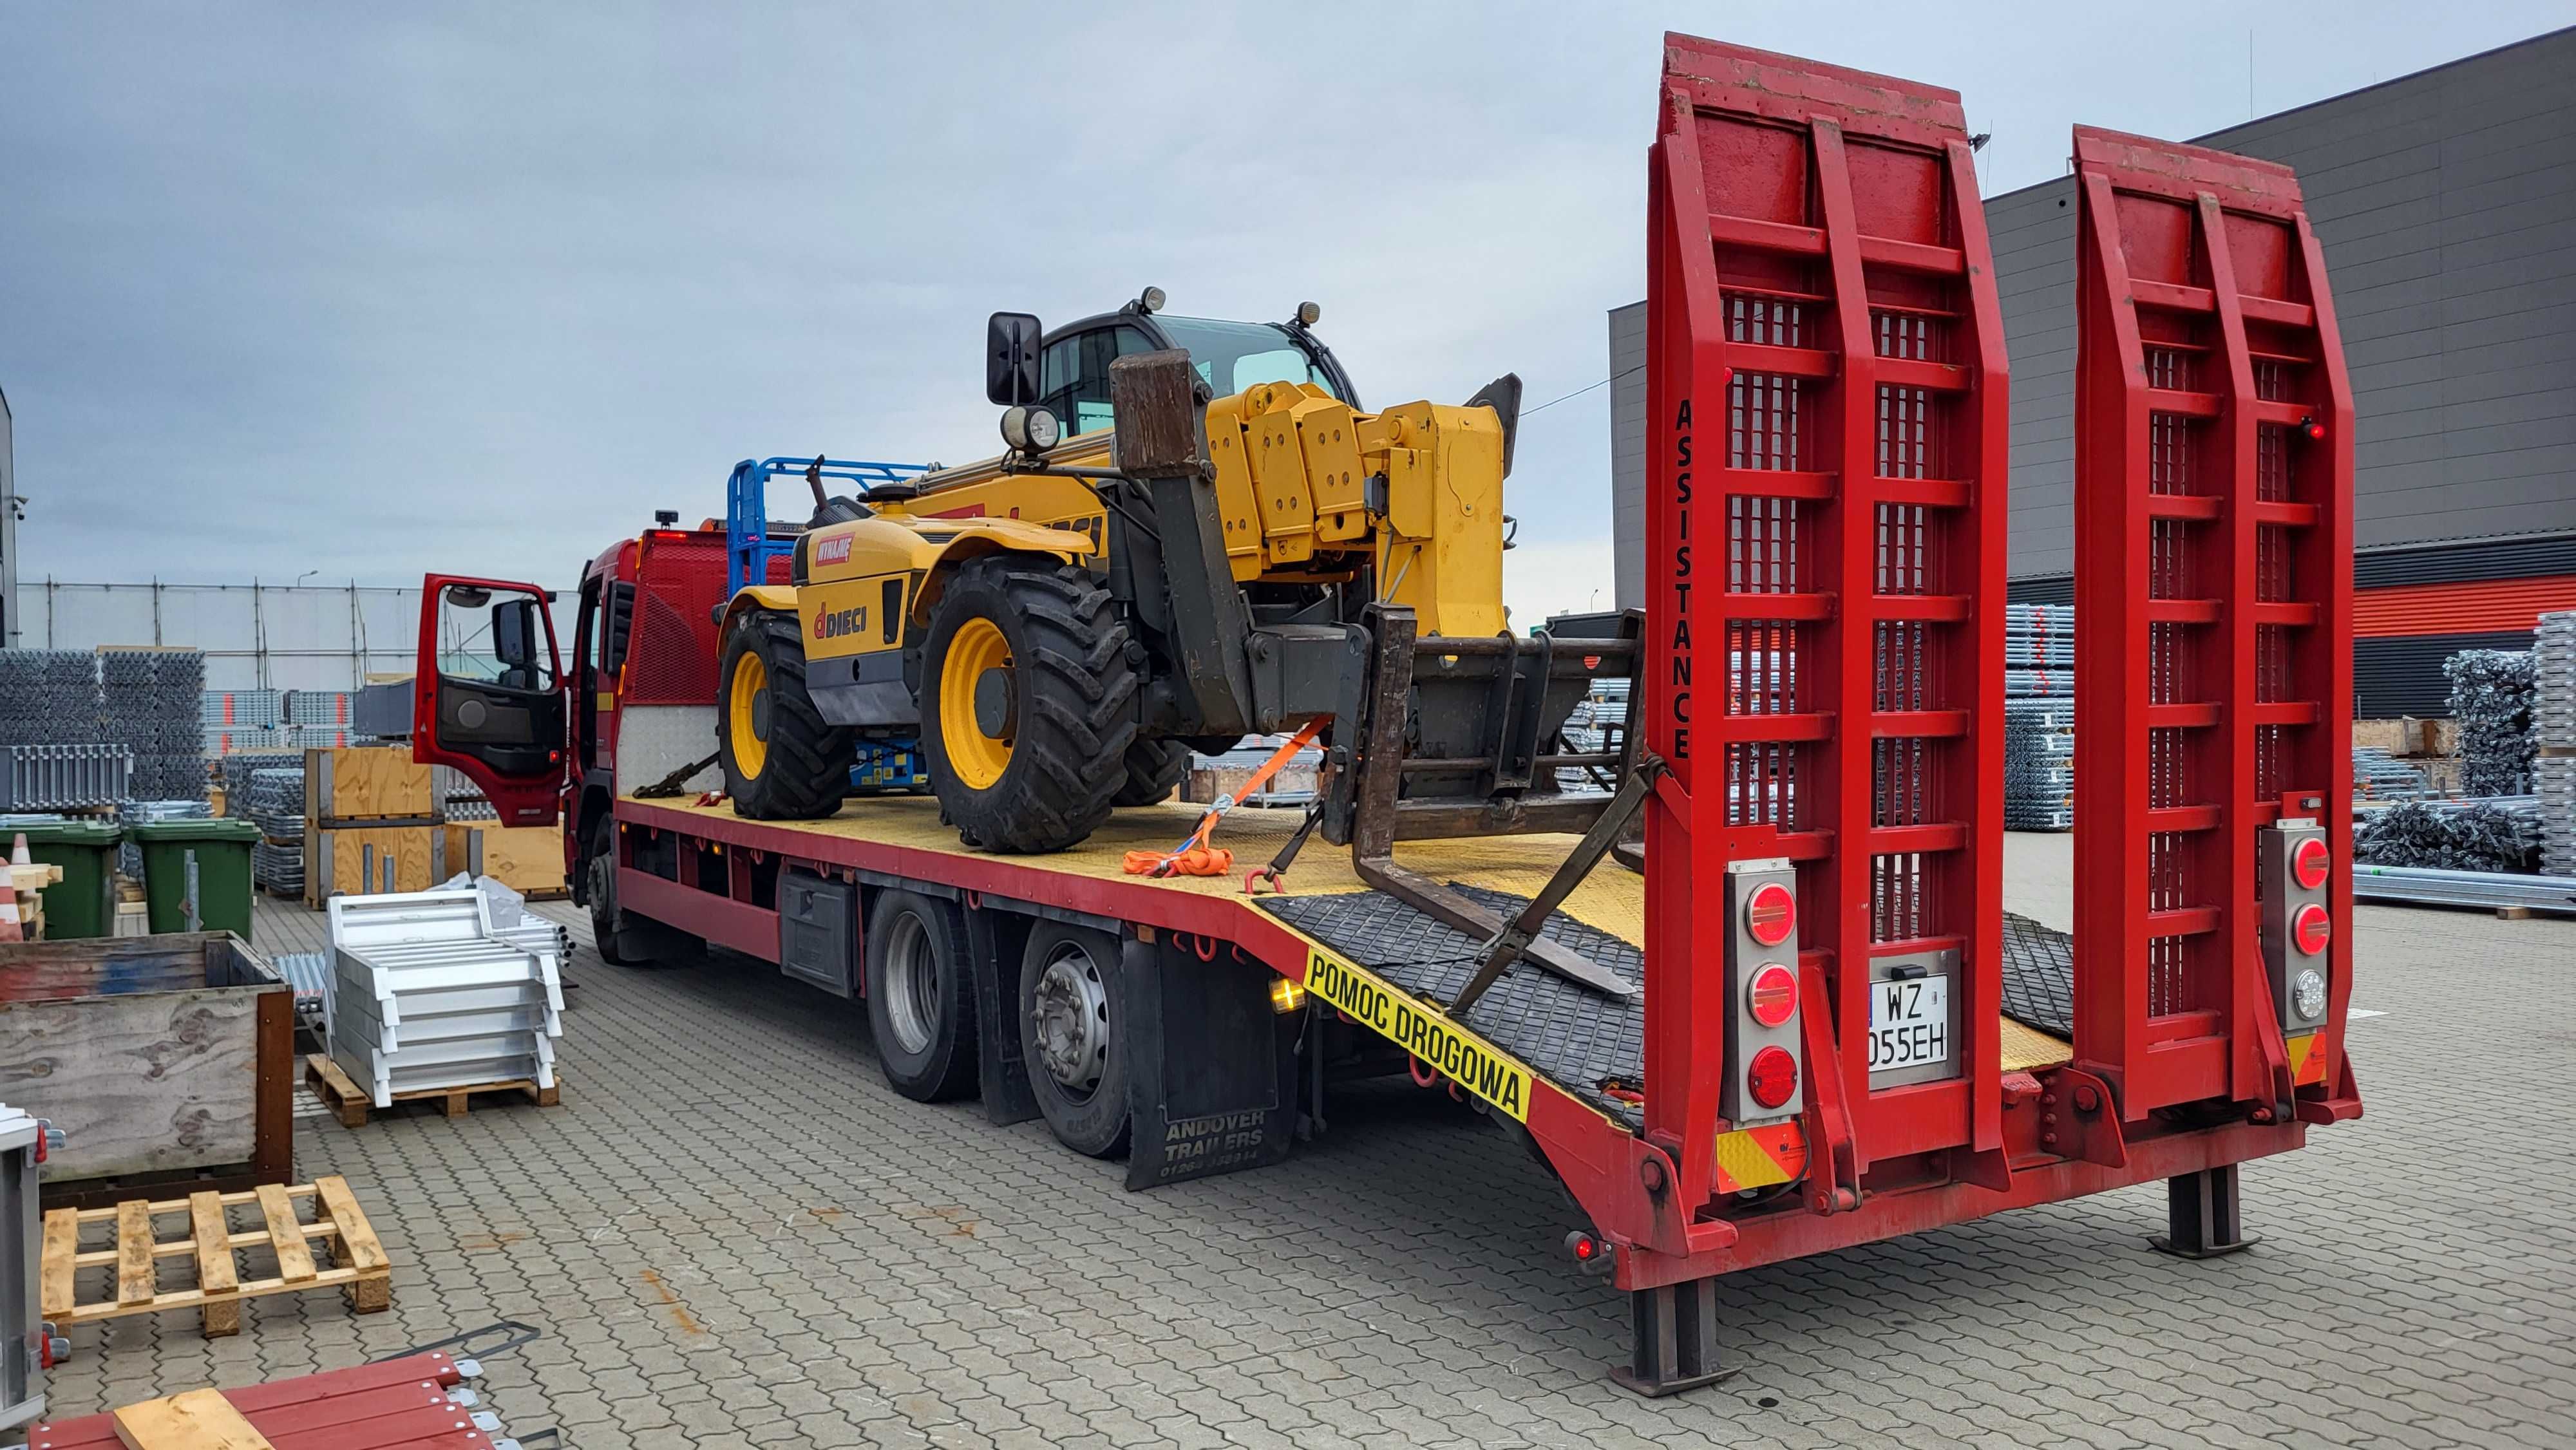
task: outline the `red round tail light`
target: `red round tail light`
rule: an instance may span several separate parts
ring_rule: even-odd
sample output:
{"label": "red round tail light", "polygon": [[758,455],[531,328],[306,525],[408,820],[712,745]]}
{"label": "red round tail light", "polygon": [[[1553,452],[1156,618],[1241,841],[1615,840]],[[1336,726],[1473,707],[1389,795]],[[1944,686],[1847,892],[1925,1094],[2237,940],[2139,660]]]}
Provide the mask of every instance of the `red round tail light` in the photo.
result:
{"label": "red round tail light", "polygon": [[1789,1052],[1778,1046],[1767,1046],[1758,1051],[1751,1060],[1747,1075],[1748,1090],[1755,1103],[1766,1109],[1777,1109],[1789,1101],[1798,1087],[1798,1064]]}
{"label": "red round tail light", "polygon": [[2300,908],[2294,915],[2292,925],[2292,939],[2301,953],[2312,956],[2323,952],[2331,939],[2331,927],[2330,918],[2325,908],[2314,903]]}
{"label": "red round tail light", "polygon": [[2323,886],[2329,873],[2331,854],[2326,842],[2320,837],[2307,837],[2294,848],[2292,864],[2295,879],[2303,890],[2316,890]]}
{"label": "red round tail light", "polygon": [[1757,888],[1746,903],[1746,928],[1755,941],[1764,946],[1777,946],[1789,939],[1796,925],[1795,899],[1789,889],[1777,883],[1770,883]]}
{"label": "red round tail light", "polygon": [[1756,1023],[1766,1028],[1776,1028],[1787,1022],[1796,1010],[1798,998],[1796,978],[1789,968],[1776,962],[1758,967],[1746,987],[1746,1008]]}

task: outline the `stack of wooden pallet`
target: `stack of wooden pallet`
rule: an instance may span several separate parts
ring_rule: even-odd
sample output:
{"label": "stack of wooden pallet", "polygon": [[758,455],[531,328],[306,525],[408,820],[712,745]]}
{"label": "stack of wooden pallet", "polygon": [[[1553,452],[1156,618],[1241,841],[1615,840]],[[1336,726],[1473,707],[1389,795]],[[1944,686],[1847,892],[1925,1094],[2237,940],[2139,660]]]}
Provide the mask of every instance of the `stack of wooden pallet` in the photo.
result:
{"label": "stack of wooden pallet", "polygon": [[304,890],[306,904],[318,910],[332,895],[429,890],[461,872],[492,876],[528,898],[560,898],[566,889],[561,836],[552,826],[504,827],[494,821],[451,820],[448,802],[466,791],[460,775],[414,762],[409,745],[313,749],[306,752]]}

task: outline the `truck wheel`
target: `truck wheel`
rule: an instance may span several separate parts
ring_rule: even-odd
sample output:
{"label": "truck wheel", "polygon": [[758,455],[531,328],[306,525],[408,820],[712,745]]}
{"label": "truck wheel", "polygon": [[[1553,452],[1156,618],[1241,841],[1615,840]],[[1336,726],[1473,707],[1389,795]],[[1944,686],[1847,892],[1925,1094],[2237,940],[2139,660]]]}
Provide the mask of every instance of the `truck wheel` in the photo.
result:
{"label": "truck wheel", "polygon": [[855,730],[826,723],[808,694],[802,636],[793,617],[776,611],[750,611],[738,616],[727,636],[721,657],[718,719],[720,754],[726,788],[739,814],[756,819],[814,819],[834,814],[850,787],[849,773],[855,757]]}
{"label": "truck wheel", "polygon": [[595,947],[604,961],[620,966],[641,965],[621,953],[617,943],[623,920],[617,905],[613,822],[605,816],[596,825],[584,865],[586,891]]}
{"label": "truck wheel", "polygon": [[979,1063],[971,959],[960,911],[952,905],[907,891],[883,890],[867,926],[865,954],[867,1012],[882,1069],[889,1084],[905,1097],[925,1103],[967,1095],[978,1085]]}
{"label": "truck wheel", "polygon": [[1109,592],[1082,569],[1020,557],[992,556],[968,562],[946,583],[926,639],[920,704],[931,778],[945,815],[969,847],[1016,854],[1055,851],[1076,845],[1102,824],[1128,777],[1125,756],[1137,733],[1133,713],[1138,677],[1124,656],[1129,632],[1113,613]]}
{"label": "truck wheel", "polygon": [[1139,741],[1129,747],[1124,756],[1125,780],[1113,799],[1114,807],[1134,807],[1161,803],[1173,795],[1189,771],[1193,752],[1185,742],[1165,739]]}
{"label": "truck wheel", "polygon": [[1092,1157],[1112,1157],[1127,1146],[1129,1127],[1127,1055],[1122,1036],[1125,1017],[1117,941],[1103,932],[1042,921],[1031,930],[1021,977],[1018,1026],[1033,1097],[1054,1136],[1066,1146]]}

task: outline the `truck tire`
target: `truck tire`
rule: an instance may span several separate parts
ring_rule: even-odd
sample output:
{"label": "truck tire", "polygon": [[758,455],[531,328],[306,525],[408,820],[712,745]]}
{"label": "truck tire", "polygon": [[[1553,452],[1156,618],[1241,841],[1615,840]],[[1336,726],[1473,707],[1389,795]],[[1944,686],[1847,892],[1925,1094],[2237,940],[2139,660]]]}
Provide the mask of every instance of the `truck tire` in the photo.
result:
{"label": "truck tire", "polygon": [[802,635],[793,616],[763,609],[738,615],[727,635],[721,655],[717,714],[721,762],[726,788],[739,814],[756,819],[814,819],[834,814],[850,787],[849,773],[855,757],[855,730],[826,723],[808,693]]}
{"label": "truck tire", "polygon": [[1092,1157],[1113,1157],[1127,1147],[1129,1134],[1128,1053],[1122,1037],[1126,1017],[1117,939],[1099,931],[1044,920],[1032,927],[1021,974],[1018,1014],[1022,1053],[1034,1099],[1051,1132],[1065,1146]]}
{"label": "truck tire", "polygon": [[595,947],[604,962],[633,969],[691,961],[703,956],[707,946],[703,939],[670,926],[623,911],[618,903],[615,867],[614,819],[603,816],[595,825],[589,854],[584,863],[588,901]]}
{"label": "truck tire", "polygon": [[1170,799],[1188,773],[1192,757],[1190,746],[1180,740],[1139,740],[1124,753],[1125,781],[1111,801],[1115,807],[1132,807],[1156,804]]}
{"label": "truck tire", "polygon": [[1037,559],[996,555],[969,561],[949,580],[934,611],[925,645],[920,701],[929,772],[944,814],[971,848],[1010,853],[1052,852],[1080,843],[1104,822],[1128,777],[1125,756],[1138,731],[1133,715],[1139,679],[1126,658],[1127,628],[1113,613],[1109,592],[1082,569]]}
{"label": "truck tire", "polygon": [[980,1067],[972,961],[961,913],[955,905],[905,890],[883,890],[870,916],[865,939],[865,992],[870,1025],[882,1069],[889,1085],[906,1097],[921,1102],[944,1101],[968,1094],[978,1086]]}

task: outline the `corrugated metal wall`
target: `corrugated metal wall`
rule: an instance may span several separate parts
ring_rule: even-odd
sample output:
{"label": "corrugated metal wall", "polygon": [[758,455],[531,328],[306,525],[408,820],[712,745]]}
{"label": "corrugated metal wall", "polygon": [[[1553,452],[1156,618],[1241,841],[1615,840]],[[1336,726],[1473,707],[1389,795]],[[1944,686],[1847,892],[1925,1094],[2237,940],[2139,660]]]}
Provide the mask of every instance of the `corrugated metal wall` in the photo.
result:
{"label": "corrugated metal wall", "polygon": [[[2203,144],[2293,165],[2327,256],[2357,401],[2356,538],[2361,546],[2576,527],[2576,83],[2576,30],[2565,30],[2201,138]],[[2060,573],[2072,567],[2073,216],[2070,181],[2060,180],[1991,199],[1986,206],[2013,369],[2013,515],[2010,571],[2016,576]]]}

